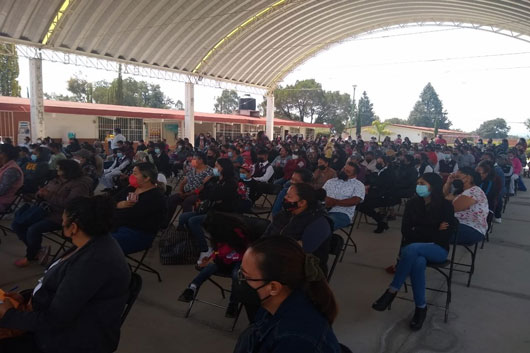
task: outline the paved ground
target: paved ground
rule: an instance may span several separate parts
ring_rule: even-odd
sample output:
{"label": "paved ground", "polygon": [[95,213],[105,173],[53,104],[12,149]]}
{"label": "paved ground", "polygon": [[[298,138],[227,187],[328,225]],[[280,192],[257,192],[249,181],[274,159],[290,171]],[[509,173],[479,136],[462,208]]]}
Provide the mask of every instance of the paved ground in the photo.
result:
{"label": "paved ground", "polygon": [[[509,203],[502,225],[496,225],[490,241],[478,254],[476,271],[470,289],[465,286],[466,276],[462,274],[455,274],[451,313],[448,324],[443,323],[443,309],[430,308],[426,324],[420,332],[412,333],[407,327],[413,308],[412,303],[396,299],[391,311],[381,313],[373,311],[370,305],[384,290],[392,278],[382,270],[394,261],[400,240],[399,220],[392,222],[390,231],[378,236],[371,232],[374,227],[363,223],[354,236],[360,252],[348,251],[343,262],[339,264],[331,284],[340,305],[340,313],[334,329],[340,341],[349,346],[353,352],[467,352],[496,353],[501,352],[530,353],[530,281],[528,273],[530,266],[530,235],[528,231],[530,224],[530,194],[521,193]],[[148,261],[161,271],[164,282],[158,283],[154,275],[144,274],[144,289],[123,327],[121,342],[118,352],[231,352],[238,336],[247,323],[245,318],[241,319],[233,333],[229,331],[232,321],[224,318],[224,310],[198,303],[189,318],[183,318],[187,305],[177,301],[177,297],[196,272],[191,266],[161,266],[157,258],[158,254],[154,250]],[[22,288],[32,287],[43,271],[39,266],[22,269],[15,268],[11,263],[23,253],[23,247],[13,234],[0,235],[0,288],[9,289],[16,285]],[[221,303],[219,292],[209,284],[205,284],[200,297]],[[433,272],[428,272],[428,281],[435,286],[441,285],[440,276]],[[431,301],[442,303],[444,299],[440,294],[428,297]],[[468,259],[463,252],[458,251],[458,258]]]}

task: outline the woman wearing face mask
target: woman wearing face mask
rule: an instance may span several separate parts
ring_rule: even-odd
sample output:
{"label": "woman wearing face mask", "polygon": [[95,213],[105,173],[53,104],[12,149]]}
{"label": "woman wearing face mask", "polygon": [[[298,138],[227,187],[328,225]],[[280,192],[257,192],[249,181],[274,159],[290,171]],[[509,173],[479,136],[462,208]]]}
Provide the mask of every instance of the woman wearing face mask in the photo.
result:
{"label": "woman wearing face mask", "polygon": [[151,246],[153,240],[158,231],[166,220],[167,214],[166,201],[162,191],[157,186],[157,179],[158,173],[155,166],[147,162],[136,165],[133,169],[133,173],[129,176],[129,193],[122,196],[116,206],[117,208],[114,221],[115,229],[111,235],[117,240],[125,254],[129,254],[144,250]]}
{"label": "woman wearing face mask", "polygon": [[[78,163],[72,160],[61,160],[57,162],[57,177],[52,180],[36,193],[37,200],[39,200],[41,204],[27,208],[24,212],[17,214],[12,224],[12,228],[17,235],[26,245],[26,257],[16,260],[15,265],[19,267],[24,267],[29,265],[31,261],[38,261],[42,264],[46,264],[47,258],[50,252],[50,247],[41,248],[42,238],[42,234],[48,232],[55,230],[60,229],[61,220],[61,216],[65,206],[69,201],[77,197],[90,195],[93,183],[91,179],[84,176]],[[25,212],[27,217],[23,216]]]}
{"label": "woman wearing face mask", "polygon": [[234,166],[234,168],[238,168],[242,165],[244,164],[244,159],[241,155],[239,149],[235,146],[231,145],[228,149],[227,156],[230,159]]}
{"label": "woman wearing face mask", "polygon": [[371,307],[379,312],[390,308],[391,304],[407,277],[411,278],[415,307],[414,315],[410,325],[411,330],[420,330],[425,319],[427,310],[425,298],[425,270],[427,262],[441,263],[447,259],[451,235],[456,231],[457,224],[452,203],[444,198],[441,177],[434,173],[426,173],[417,180],[416,191],[416,196],[408,201],[405,208],[401,229],[403,237],[401,246],[400,257],[393,280],[385,292]]}
{"label": "woman wearing face mask", "polygon": [[336,177],[337,175],[336,171],[329,167],[330,160],[326,158],[322,154],[318,159],[317,169],[314,171],[313,176],[312,184],[315,189],[319,189],[323,187],[326,182],[327,181]]}
{"label": "woman wearing face mask", "polygon": [[[238,179],[235,174],[235,170],[231,161],[227,159],[222,158],[218,159],[213,170],[213,177],[209,176],[204,179],[202,186],[198,188],[199,200],[202,202],[208,202],[212,204],[210,209],[226,212],[235,212],[238,207],[239,196],[237,192],[238,188]],[[197,263],[201,264],[205,258],[209,258],[212,253],[212,248],[208,246],[202,227],[202,223],[206,217],[206,214],[201,214],[195,212],[185,212],[179,216],[179,227],[187,226],[197,245],[201,252]]]}
{"label": "woman wearing face mask", "polygon": [[46,270],[33,291],[31,299],[31,310],[22,311],[12,308],[12,300],[24,304],[24,299],[19,293],[9,293],[9,299],[0,304],[0,328],[15,329],[26,331],[23,336],[0,340],[0,352],[26,352],[59,353],[73,352],[84,353],[93,352],[110,353],[117,349],[120,333],[120,318],[124,309],[130,281],[130,271],[122,252],[117,244],[109,235],[114,205],[110,200],[101,196],[97,196],[93,198],[81,197],[73,199],[66,206],[59,223],[65,237],[71,239],[73,246]]}
{"label": "woman wearing face mask", "polygon": [[31,194],[36,192],[40,186],[44,184],[48,175],[49,169],[50,149],[43,147],[39,147],[36,145],[32,145],[32,153],[30,157],[30,161],[27,162],[23,170],[24,174],[24,183],[22,191],[23,194]]}
{"label": "woman wearing face mask", "polygon": [[464,167],[457,172],[449,176],[447,181],[444,186],[444,193],[447,199],[452,201],[455,212],[455,216],[460,223],[458,229],[458,244],[474,244],[483,240],[488,227],[487,222],[487,218],[489,211],[488,200],[483,190],[478,186],[481,182],[479,174],[472,168],[468,167]]}
{"label": "woman wearing face mask", "polygon": [[154,154],[155,152],[154,161],[158,171],[163,174],[167,177],[170,177],[171,173],[171,169],[169,157],[166,151],[165,150],[165,145],[164,143],[160,143],[156,145],[155,144]]}
{"label": "woman wearing face mask", "polygon": [[331,327],[338,313],[337,304],[317,261],[312,255],[306,255],[298,243],[289,237],[266,237],[258,240],[245,252],[235,290],[236,296],[244,303],[251,306],[260,306],[253,324],[240,335],[233,353],[263,352],[274,352],[278,353],[299,352],[339,353],[341,349]]}
{"label": "woman wearing face mask", "polygon": [[109,191],[113,189],[115,184],[114,183],[114,178],[122,174],[122,170],[123,172],[131,162],[131,161],[124,153],[122,149],[114,151],[116,152],[116,157],[114,161],[110,167],[104,170],[103,176],[100,179],[101,184],[103,185],[104,189],[103,191]]}
{"label": "woman wearing face mask", "polygon": [[293,238],[301,244],[305,252],[313,254],[319,258],[322,270],[327,274],[327,264],[329,248],[329,241],[332,231],[330,223],[326,217],[326,210],[319,204],[325,197],[325,191],[322,189],[315,190],[309,184],[299,183],[290,186],[283,201],[283,210],[273,216],[273,220],[265,232],[263,236],[287,236]]}

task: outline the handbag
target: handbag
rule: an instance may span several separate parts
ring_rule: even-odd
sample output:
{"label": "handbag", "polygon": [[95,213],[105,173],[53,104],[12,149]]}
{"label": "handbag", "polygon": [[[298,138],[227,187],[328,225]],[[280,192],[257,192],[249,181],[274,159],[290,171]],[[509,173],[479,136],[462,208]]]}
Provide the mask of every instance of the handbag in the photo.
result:
{"label": "handbag", "polygon": [[192,239],[188,231],[177,229],[174,225],[170,225],[161,237],[159,243],[159,251],[160,261],[162,265],[180,265],[195,264],[199,255],[199,252],[193,243]]}

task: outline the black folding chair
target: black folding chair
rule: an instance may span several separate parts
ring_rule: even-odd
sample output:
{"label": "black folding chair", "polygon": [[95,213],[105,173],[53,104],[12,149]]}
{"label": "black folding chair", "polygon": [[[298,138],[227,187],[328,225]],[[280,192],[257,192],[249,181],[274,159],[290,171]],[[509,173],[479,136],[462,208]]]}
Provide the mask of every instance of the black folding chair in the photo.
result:
{"label": "black folding chair", "polygon": [[62,252],[68,248],[69,248],[69,244],[71,244],[71,239],[64,237],[60,231],[52,231],[43,234],[43,238],[47,239],[52,242],[59,245],[58,249],[55,253],[51,254],[51,258],[50,263],[54,262],[61,253]]}
{"label": "black folding chair", "polygon": [[471,256],[471,263],[463,263],[455,262],[455,267],[454,271],[465,273],[469,274],[468,275],[467,287],[470,287],[471,279],[475,269],[475,263],[478,247],[479,242],[472,244],[456,244],[463,247]]}
{"label": "black folding chair", "polygon": [[[347,226],[343,228],[338,229],[337,232],[341,232],[344,237],[345,235],[346,241],[341,243],[343,243],[342,254],[340,258],[340,262],[342,262],[346,251],[348,247],[353,247],[356,254],[357,252],[357,246],[355,242],[352,237],[353,230],[354,228],[355,220],[356,219],[354,218],[353,222]],[[355,217],[359,214],[357,212]],[[359,218],[361,217],[360,215]]]}
{"label": "black folding chair", "polygon": [[[131,272],[135,273],[139,270],[141,270],[150,273],[156,274],[159,283],[162,281],[160,273],[156,270],[148,265],[144,263],[146,257],[150,250],[152,246],[144,250],[134,253],[125,255],[128,260],[134,264],[132,266],[129,262],[129,267],[131,268]],[[138,259],[132,256],[133,255],[141,252],[143,254],[142,255],[140,259]]]}
{"label": "black folding chair", "polygon": [[[456,271],[455,266],[455,257],[457,242],[457,236],[455,236],[451,245],[450,256],[451,257],[440,263],[428,262],[426,267],[436,271],[442,275],[445,279],[445,289],[426,287],[426,290],[428,290],[441,293],[445,293],[446,295],[445,305],[443,306],[432,303],[427,303],[427,305],[436,306],[434,307],[444,308],[444,322],[447,323],[448,319],[449,310],[452,297],[452,282],[453,272]],[[408,291],[408,285],[405,281],[404,285],[404,289],[407,294]],[[414,301],[409,298],[400,296],[397,298],[403,299],[409,301]]]}
{"label": "black folding chair", "polygon": [[491,210],[490,210],[487,218],[487,222],[488,226],[484,239],[482,240],[481,249],[483,249],[486,241],[489,242],[489,235],[492,231],[493,230],[493,226],[494,212]]}
{"label": "black folding chair", "polygon": [[[331,236],[330,243],[330,249],[329,254],[334,256],[333,262],[331,267],[327,276],[327,279],[328,283],[329,283],[333,275],[336,266],[339,260],[339,259],[341,252],[344,253],[345,245],[344,238],[343,240],[342,236],[336,234],[332,234]],[[353,229],[353,224],[352,227]]]}
{"label": "black folding chair", "polygon": [[256,205],[257,201],[253,207],[247,213],[255,216],[261,218],[268,219],[272,212],[272,208],[279,194],[283,187],[280,185],[270,184],[266,184],[263,188],[263,201],[260,206]]}
{"label": "black folding chair", "polygon": [[142,279],[140,275],[136,273],[131,273],[131,279],[129,287],[128,298],[126,302],[125,307],[120,320],[120,325],[124,325],[123,324],[127,317],[140,292],[142,288]]}
{"label": "black folding chair", "polygon": [[[16,211],[22,200],[22,196],[21,196],[20,192],[22,188],[21,188],[16,192],[16,196],[14,200],[8,205],[4,211],[0,212],[0,221],[7,215],[14,213]],[[12,229],[8,227],[1,224],[0,225],[0,230],[3,232],[4,236],[7,236],[7,232],[12,232]],[[0,241],[1,243],[1,238]]]}

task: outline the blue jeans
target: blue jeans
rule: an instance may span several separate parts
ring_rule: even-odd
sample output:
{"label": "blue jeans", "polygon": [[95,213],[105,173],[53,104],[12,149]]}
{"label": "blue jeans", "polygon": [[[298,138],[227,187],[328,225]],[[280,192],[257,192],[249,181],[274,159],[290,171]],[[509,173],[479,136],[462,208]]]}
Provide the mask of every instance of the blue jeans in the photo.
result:
{"label": "blue jeans", "polygon": [[288,190],[291,185],[290,181],[285,184],[283,188],[279,193],[273,205],[271,213],[273,217],[274,216],[282,210],[282,204],[286,194]]}
{"label": "blue jeans", "polygon": [[198,214],[194,212],[184,212],[179,217],[179,226],[186,225],[190,231],[191,235],[195,239],[195,243],[200,251],[204,252],[208,251],[208,245],[202,228],[202,224],[206,217],[206,214]]}
{"label": "blue jeans", "polygon": [[[220,269],[218,265],[214,263],[210,263],[200,271],[200,273],[193,279],[191,283],[195,285],[197,289],[209,278],[213,275],[219,272]],[[236,301],[233,297],[234,289],[234,284],[238,279],[238,272],[242,263],[238,262],[233,265],[234,266],[231,272],[232,278],[232,287],[229,302],[232,303]]]}
{"label": "blue jeans", "polygon": [[142,231],[136,230],[121,226],[114,232],[110,234],[116,239],[125,255],[126,255],[142,251],[150,248],[155,237],[155,235],[146,233]]}
{"label": "blue jeans", "polygon": [[36,222],[29,226],[20,224],[15,222],[12,223],[12,229],[17,235],[20,240],[23,241],[26,246],[26,258],[33,261],[41,248],[43,234],[51,231],[60,230],[62,225],[56,223],[49,219],[45,218]]}
{"label": "blue jeans", "polygon": [[346,227],[352,223],[352,221],[349,217],[349,216],[344,213],[338,212],[329,212],[327,216],[333,220],[334,227],[334,231],[338,229],[340,229]]}
{"label": "blue jeans", "polygon": [[[467,225],[459,224],[457,234],[457,243],[464,245],[472,245],[481,241],[484,239],[484,235],[477,230]],[[451,239],[452,242],[454,240],[454,236]]]}
{"label": "blue jeans", "polygon": [[521,191],[526,192],[527,190],[526,186],[525,185],[521,176],[518,179],[518,189]]}
{"label": "blue jeans", "polygon": [[425,271],[427,262],[431,262],[440,263],[446,260],[449,252],[437,244],[431,243],[413,243],[406,246],[401,249],[400,257],[392,283],[390,284],[390,288],[399,291],[408,276],[410,276],[415,304],[418,307],[422,308],[426,306],[425,295]]}

